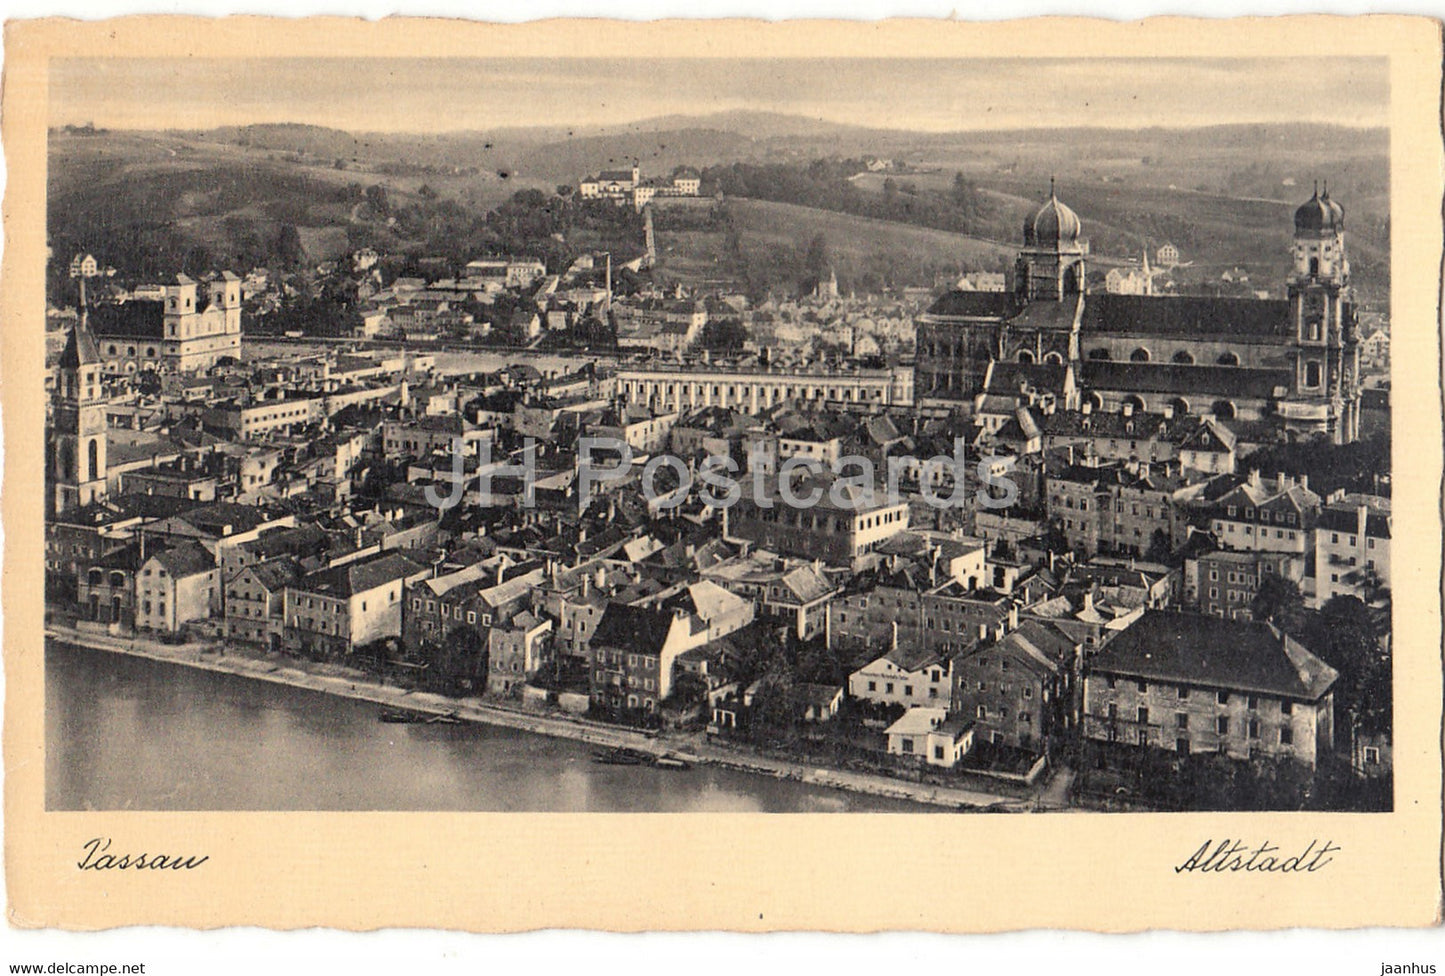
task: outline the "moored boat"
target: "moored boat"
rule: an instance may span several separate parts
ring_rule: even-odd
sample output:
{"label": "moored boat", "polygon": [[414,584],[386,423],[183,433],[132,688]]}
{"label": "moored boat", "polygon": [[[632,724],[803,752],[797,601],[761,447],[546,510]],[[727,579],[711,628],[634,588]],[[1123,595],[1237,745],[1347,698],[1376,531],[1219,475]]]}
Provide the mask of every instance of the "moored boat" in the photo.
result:
{"label": "moored boat", "polygon": [[652,761],[652,757],[646,753],[626,747],[614,747],[616,748],[594,750],[592,754],[592,761],[600,764],[619,765],[639,765],[646,764]]}

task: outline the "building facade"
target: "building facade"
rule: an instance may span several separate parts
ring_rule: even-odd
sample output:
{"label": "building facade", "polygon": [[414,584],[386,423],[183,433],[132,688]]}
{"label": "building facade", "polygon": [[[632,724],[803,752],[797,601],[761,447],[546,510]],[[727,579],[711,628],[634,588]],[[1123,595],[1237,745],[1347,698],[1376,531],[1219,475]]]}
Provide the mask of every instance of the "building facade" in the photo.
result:
{"label": "building facade", "polygon": [[1334,744],[1333,688],[1338,673],[1292,638],[1265,623],[1234,621],[1194,614],[1151,611],[1085,663],[1083,733],[1090,740],[1174,751],[1182,755],[1215,752],[1240,760],[1258,757],[1296,760],[1312,767]]}
{"label": "building facade", "polygon": [[1359,361],[1356,316],[1351,300],[1342,208],[1325,193],[1317,193],[1296,211],[1286,300],[1084,293],[1087,247],[1078,217],[1051,192],[1049,199],[1027,220],[1011,292],[953,292],[941,297],[917,323],[917,396],[924,405],[965,406],[982,392],[991,362],[1072,364],[1084,401],[1099,409],[1161,410],[1274,421],[1296,437],[1323,436],[1342,444],[1359,437]]}

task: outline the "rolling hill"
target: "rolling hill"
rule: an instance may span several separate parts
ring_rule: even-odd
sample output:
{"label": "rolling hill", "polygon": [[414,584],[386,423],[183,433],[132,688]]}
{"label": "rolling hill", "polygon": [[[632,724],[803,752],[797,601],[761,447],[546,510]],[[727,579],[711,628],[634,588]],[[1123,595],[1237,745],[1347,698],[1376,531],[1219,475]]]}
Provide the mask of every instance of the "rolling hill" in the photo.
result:
{"label": "rolling hill", "polygon": [[[738,111],[571,129],[553,126],[435,134],[353,133],[311,125],[256,125],[203,131],[51,133],[48,216],[56,252],[79,247],[118,267],[124,260],[161,274],[198,249],[217,261],[243,263],[287,224],[296,225],[309,256],[322,261],[361,240],[387,249],[424,246],[358,203],[365,188],[380,184],[397,207],[438,198],[478,218],[520,189],[551,191],[593,172],[641,159],[645,175],[658,175],[684,163],[699,167],[736,161],[805,163],[813,159],[874,155],[893,160],[893,171],[856,177],[855,186],[881,193],[887,178],[925,191],[943,189],[961,171],[995,206],[979,232],[999,245],[915,227],[754,201],[738,201],[733,213],[742,242],[778,260],[821,232],[859,282],[952,267],[994,267],[1016,245],[1019,224],[1057,174],[1061,196],[1081,215],[1100,267],[1172,240],[1201,270],[1244,266],[1272,283],[1282,279],[1291,213],[1315,178],[1325,177],[1348,213],[1352,264],[1360,293],[1378,301],[1388,294],[1388,132],[1319,125],[1242,125],[1183,130],[1032,130],[931,133],[868,129],[777,113]],[[702,230],[663,237],[673,269],[703,277],[726,257]]]}

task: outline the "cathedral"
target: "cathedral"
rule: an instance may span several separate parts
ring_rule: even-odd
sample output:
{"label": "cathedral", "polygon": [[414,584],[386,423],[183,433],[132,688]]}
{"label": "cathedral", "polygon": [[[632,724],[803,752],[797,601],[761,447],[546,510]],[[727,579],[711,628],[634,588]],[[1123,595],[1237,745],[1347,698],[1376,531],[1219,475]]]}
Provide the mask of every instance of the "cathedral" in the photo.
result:
{"label": "cathedral", "polygon": [[1026,221],[1010,292],[951,292],[941,297],[917,322],[916,391],[923,407],[972,409],[983,397],[1027,394],[1055,398],[1061,407],[1115,412],[1146,411],[1273,423],[1294,438],[1326,437],[1339,444],[1358,438],[1360,390],[1358,336],[1350,294],[1342,208],[1324,188],[1299,207],[1294,215],[1293,264],[1284,300],[1085,292],[1089,247],[1079,218],[1050,188],[1049,198]]}

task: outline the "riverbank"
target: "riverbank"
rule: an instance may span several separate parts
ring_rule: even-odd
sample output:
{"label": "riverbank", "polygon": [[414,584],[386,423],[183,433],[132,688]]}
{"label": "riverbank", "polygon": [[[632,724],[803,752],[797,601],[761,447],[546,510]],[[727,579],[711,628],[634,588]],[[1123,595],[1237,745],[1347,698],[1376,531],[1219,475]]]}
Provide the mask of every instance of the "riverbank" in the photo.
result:
{"label": "riverbank", "polygon": [[811,767],[795,762],[745,754],[694,735],[661,735],[654,737],[574,716],[536,712],[473,698],[454,698],[387,685],[362,672],[336,665],[285,659],[257,652],[223,649],[217,644],[167,644],[143,638],[127,638],[81,631],[59,623],[46,627],[46,638],[90,648],[300,688],[430,715],[454,715],[464,720],[606,747],[628,747],[656,755],[672,754],[690,761],[828,788],[956,810],[991,809],[1023,810],[1031,807],[1030,801],[983,791],[912,783],[864,773]]}

